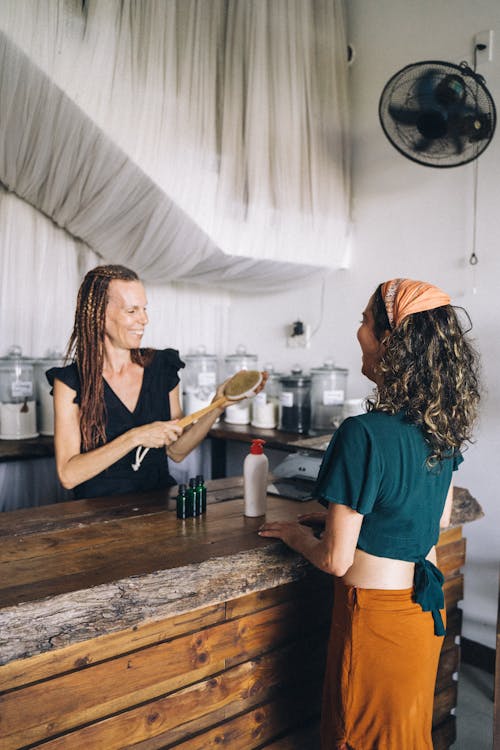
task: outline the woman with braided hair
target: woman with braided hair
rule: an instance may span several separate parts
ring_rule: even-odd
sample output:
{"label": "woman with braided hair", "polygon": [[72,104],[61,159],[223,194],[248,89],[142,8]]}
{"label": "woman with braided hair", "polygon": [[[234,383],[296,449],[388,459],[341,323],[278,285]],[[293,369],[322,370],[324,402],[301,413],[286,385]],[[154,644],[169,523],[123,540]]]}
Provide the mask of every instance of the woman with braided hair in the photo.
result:
{"label": "woman with braided hair", "polygon": [[[135,272],[120,265],[98,266],[86,274],[78,293],[74,325],[66,357],[74,360],[68,366],[48,370],[47,377],[53,388],[55,416],[55,450],[58,475],[63,487],[74,490],[75,497],[84,498],[156,489],[175,485],[175,480],[169,475],[167,456],[178,462],[200,443],[226,404],[215,410],[184,431],[177,422],[182,415],[180,403],[178,370],[184,366],[176,350],[140,349],[140,343],[148,320],[146,295],[143,285]],[[215,397],[223,395],[221,385]]]}
{"label": "woman with braided hair", "polygon": [[430,284],[406,279],[393,279],[379,286],[367,304],[357,336],[362,352],[362,373],[376,384],[375,396],[368,401],[368,413],[346,419],[331,440],[319,472],[315,495],[328,512],[304,515],[295,523],[265,523],[259,532],[263,536],[280,538],[319,568],[335,576],[334,606],[324,685],[321,730],[321,750],[432,750],[431,732],[435,678],[445,627],[443,577],[436,565],[435,547],[441,527],[449,525],[452,497],[452,473],[463,459],[460,450],[470,440],[479,400],[477,356],[466,338],[448,295]]}

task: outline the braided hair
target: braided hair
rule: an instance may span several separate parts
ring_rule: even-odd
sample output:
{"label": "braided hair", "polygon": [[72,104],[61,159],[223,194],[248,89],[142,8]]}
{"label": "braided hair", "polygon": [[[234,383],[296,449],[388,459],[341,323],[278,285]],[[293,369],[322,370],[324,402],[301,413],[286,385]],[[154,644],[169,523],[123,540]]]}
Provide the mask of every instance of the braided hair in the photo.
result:
{"label": "braided hair", "polygon": [[[104,400],[104,384],[103,380],[105,324],[109,285],[112,280],[139,281],[138,275],[132,270],[120,265],[103,265],[90,270],[84,278],[78,293],[73,330],[70,337],[65,359],[73,359],[77,366],[81,385],[80,416],[80,425],[82,448],[84,453],[106,442],[106,432],[105,428],[106,412]],[[130,354],[133,362],[144,366],[150,357],[150,350],[133,349]]]}

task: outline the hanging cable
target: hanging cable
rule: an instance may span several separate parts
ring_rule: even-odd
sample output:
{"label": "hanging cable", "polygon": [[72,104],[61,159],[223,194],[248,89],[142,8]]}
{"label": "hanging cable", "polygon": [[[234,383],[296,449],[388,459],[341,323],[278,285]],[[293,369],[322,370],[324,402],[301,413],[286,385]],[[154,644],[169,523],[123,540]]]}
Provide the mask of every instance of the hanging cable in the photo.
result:
{"label": "hanging cable", "polygon": [[472,252],[469,259],[470,266],[474,266],[478,264],[478,258],[476,252],[477,226],[477,204],[478,182],[478,160],[476,159],[473,164],[473,217],[472,240]]}
{"label": "hanging cable", "polygon": [[[469,264],[474,268],[473,283],[473,294],[477,292],[476,285],[476,279],[475,268],[479,261],[476,251],[477,235],[477,207],[478,185],[478,159],[476,159],[473,164],[473,217],[472,240],[472,251],[469,260]],[[477,54],[478,50],[484,50],[487,46],[483,44],[476,44],[474,50],[474,74],[477,75]],[[476,84],[477,87],[477,78],[475,78]]]}

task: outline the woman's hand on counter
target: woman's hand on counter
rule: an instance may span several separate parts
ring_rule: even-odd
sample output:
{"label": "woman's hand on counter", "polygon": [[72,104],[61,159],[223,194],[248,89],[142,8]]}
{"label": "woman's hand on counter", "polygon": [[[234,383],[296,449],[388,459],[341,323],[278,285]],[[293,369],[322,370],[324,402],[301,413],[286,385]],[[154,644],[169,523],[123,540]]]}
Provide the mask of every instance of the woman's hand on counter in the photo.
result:
{"label": "woman's hand on counter", "polygon": [[[298,522],[268,522],[263,524],[258,532],[260,536],[279,538],[294,550],[300,553],[315,566],[328,573],[342,578],[353,563],[355,551],[363,516],[347,506],[332,503],[327,512],[321,513],[304,514]],[[317,538],[318,522],[326,521],[325,528]]]}
{"label": "woman's hand on counter", "polygon": [[314,537],[314,529],[308,526],[305,526],[298,522],[282,521],[284,522],[268,522],[262,525],[258,532],[259,536],[276,538],[280,539],[293,549],[301,552],[304,548],[304,544],[308,545],[312,537]]}

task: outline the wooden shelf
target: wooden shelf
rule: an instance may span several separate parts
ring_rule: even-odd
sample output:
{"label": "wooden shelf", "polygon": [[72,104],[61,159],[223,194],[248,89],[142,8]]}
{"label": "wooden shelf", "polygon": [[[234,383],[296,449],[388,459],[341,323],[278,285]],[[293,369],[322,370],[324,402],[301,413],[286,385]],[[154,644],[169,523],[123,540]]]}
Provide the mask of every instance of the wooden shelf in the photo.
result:
{"label": "wooden shelf", "polygon": [[6,440],[0,439],[0,462],[24,460],[27,459],[51,457],[54,456],[54,440],[53,436],[37,436],[39,437],[16,440]]}

